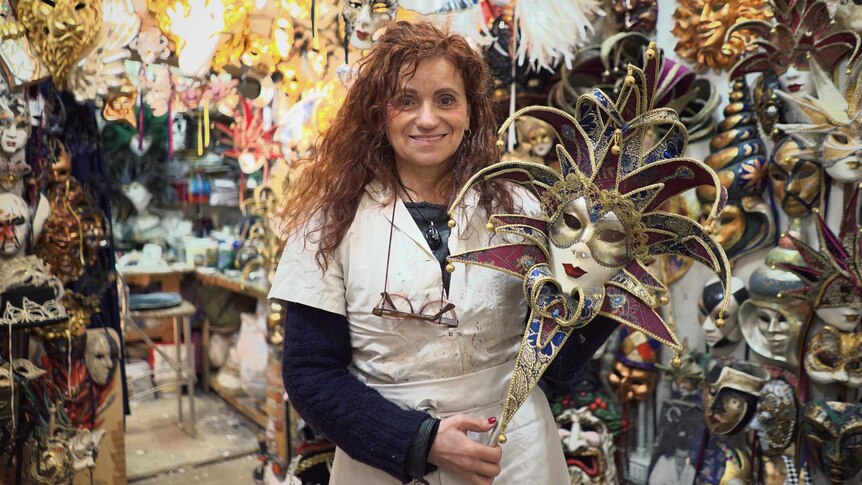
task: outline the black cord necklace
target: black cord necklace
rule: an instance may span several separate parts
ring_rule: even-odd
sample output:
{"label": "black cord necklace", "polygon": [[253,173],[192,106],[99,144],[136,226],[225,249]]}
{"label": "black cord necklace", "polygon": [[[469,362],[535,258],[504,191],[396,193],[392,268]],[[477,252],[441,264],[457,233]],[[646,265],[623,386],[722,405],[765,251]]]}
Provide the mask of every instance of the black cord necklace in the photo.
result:
{"label": "black cord necklace", "polygon": [[[434,222],[429,220],[422,214],[421,209],[417,208],[417,212],[424,222],[425,222],[429,225],[429,229],[425,231],[423,235],[428,243],[431,250],[434,251],[440,248],[442,241],[442,239],[438,231],[434,226]],[[399,182],[405,194],[413,205],[417,204],[410,195],[407,189],[399,179]]]}

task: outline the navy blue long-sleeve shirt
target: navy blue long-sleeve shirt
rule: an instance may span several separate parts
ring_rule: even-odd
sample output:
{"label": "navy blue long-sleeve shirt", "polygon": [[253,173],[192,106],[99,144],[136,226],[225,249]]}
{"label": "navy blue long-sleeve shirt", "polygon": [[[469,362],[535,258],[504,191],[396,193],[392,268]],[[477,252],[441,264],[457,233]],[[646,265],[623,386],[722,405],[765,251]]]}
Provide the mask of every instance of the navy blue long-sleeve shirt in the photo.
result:
{"label": "navy blue long-sleeve shirt", "polygon": [[[408,453],[420,427],[429,415],[423,412],[403,409],[385,398],[375,390],[360,381],[347,370],[352,358],[348,321],[344,316],[296,303],[288,303],[284,343],[283,378],[290,401],[299,414],[317,430],[322,433],[354,459],[379,469],[406,483],[412,479],[404,469]],[[616,322],[598,316],[593,322],[572,334],[555,361],[547,370],[545,376],[556,381],[567,381],[585,361],[590,358],[616,327]]]}

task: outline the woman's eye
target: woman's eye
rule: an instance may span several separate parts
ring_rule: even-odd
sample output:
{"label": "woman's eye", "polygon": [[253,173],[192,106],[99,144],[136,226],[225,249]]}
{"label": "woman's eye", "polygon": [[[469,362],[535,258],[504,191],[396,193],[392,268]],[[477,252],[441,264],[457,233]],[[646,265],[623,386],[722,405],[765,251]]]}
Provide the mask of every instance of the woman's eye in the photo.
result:
{"label": "woman's eye", "polygon": [[564,213],[563,218],[566,225],[570,228],[576,230],[580,230],[582,227],[581,221],[574,215],[566,213]]}
{"label": "woman's eye", "polygon": [[600,232],[598,238],[601,241],[611,243],[615,243],[623,241],[626,237],[625,233],[621,231],[613,229],[609,229]]}
{"label": "woman's eye", "polygon": [[439,101],[441,105],[445,106],[449,106],[453,105],[455,102],[455,98],[449,95],[445,96],[441,97]]}

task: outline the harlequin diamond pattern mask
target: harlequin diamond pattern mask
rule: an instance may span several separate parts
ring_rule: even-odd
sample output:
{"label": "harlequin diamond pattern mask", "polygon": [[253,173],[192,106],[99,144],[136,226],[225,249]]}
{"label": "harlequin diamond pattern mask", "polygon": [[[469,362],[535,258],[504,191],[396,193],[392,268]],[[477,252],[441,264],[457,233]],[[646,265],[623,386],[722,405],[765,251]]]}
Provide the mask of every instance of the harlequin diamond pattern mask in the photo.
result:
{"label": "harlequin diamond pattern mask", "polygon": [[[681,353],[682,346],[654,308],[658,306],[656,295],[668,290],[645,270],[644,262],[659,254],[683,255],[700,262],[716,273],[726,289],[730,281],[730,266],[720,244],[696,221],[660,210],[661,205],[671,197],[701,185],[712,185],[719,194],[706,222],[716,217],[727,197],[714,171],[700,162],[682,157],[689,137],[673,109],[652,109],[660,73],[661,55],[653,43],[646,49],[643,69],[631,66],[615,103],[599,89],[582,96],[576,106],[577,118],[550,107],[528,107],[514,114],[500,129],[501,136],[516,118],[528,114],[551,124],[560,143],[556,150],[561,163],[560,171],[534,163],[508,160],[483,169],[467,182],[450,208],[450,225],[454,225],[454,212],[467,192],[476,184],[486,180],[510,181],[527,189],[539,200],[543,214],[536,216],[521,214],[491,214],[489,224],[498,233],[523,237],[524,242],[491,247],[452,256],[449,261],[491,267],[522,279],[531,312],[501,419],[501,434],[574,329],[585,327],[598,315],[640,331]],[[730,292],[726,290],[722,309],[726,313]]]}

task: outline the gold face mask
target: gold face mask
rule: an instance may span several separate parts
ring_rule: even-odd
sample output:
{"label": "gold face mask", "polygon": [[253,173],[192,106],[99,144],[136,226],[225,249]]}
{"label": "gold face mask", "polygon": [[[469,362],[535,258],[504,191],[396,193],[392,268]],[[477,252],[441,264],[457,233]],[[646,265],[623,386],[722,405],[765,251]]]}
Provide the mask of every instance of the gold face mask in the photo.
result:
{"label": "gold face mask", "polygon": [[820,195],[822,172],[822,168],[809,158],[808,150],[803,149],[794,139],[786,139],[775,148],[773,157],[768,166],[768,175],[774,197],[779,203],[786,214],[791,217],[802,217],[810,214]]}
{"label": "gold face mask", "polygon": [[862,333],[848,333],[840,332],[829,326],[825,326],[821,331],[812,337],[805,358],[805,368],[811,380],[816,383],[827,385],[838,383],[855,388],[862,386]]}
{"label": "gold face mask", "polygon": [[20,0],[17,5],[17,16],[21,24],[26,30],[28,38],[54,78],[54,84],[60,87],[65,86],[66,78],[71,68],[81,57],[83,53],[100,31],[102,24],[102,0]]}
{"label": "gold face mask", "polygon": [[615,390],[620,398],[622,402],[641,401],[647,399],[655,388],[657,381],[657,372],[629,366],[622,362],[616,361],[608,378],[611,388]]}

